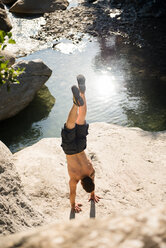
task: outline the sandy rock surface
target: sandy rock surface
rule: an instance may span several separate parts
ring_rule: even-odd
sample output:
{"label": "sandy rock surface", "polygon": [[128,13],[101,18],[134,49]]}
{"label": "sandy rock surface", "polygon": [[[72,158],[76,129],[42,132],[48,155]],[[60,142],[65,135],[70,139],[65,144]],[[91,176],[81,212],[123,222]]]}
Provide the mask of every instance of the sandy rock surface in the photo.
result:
{"label": "sandy rock surface", "polygon": [[26,196],[24,191],[22,185],[20,178],[14,165],[12,162],[12,154],[6,146],[0,141],[0,235],[4,235],[16,232],[30,228],[42,224],[43,218],[41,214],[31,206],[31,202],[29,200]]}
{"label": "sandy rock surface", "polygon": [[104,218],[95,220],[89,219],[91,220],[86,219],[79,221],[71,221],[70,223],[62,224],[56,224],[42,228],[39,228],[34,231],[13,235],[0,239],[0,248],[9,248],[13,247],[28,248],[46,248],[44,247],[53,248],[69,248],[71,247],[76,248],[80,247],[89,248],[95,247],[96,248],[150,248],[164,248],[166,245],[165,233],[166,235],[166,206],[162,206],[157,208],[149,209],[143,212],[140,211],[135,213],[125,214],[111,218]]}
{"label": "sandy rock surface", "polygon": [[[107,216],[111,216],[115,213],[118,214],[124,210],[133,210],[156,206],[166,202],[166,194],[165,190],[166,182],[166,166],[165,162],[166,158],[166,132],[155,133],[147,132],[137,128],[130,128],[117,126],[104,123],[95,123],[90,125],[88,140],[88,147],[86,151],[92,162],[96,171],[96,193],[103,198],[98,204],[94,205],[88,201],[88,194],[82,188],[80,184],[78,185],[77,196],[77,201],[83,203],[82,212],[75,215],[76,219],[92,216],[98,218]],[[24,149],[14,154],[14,163],[21,177],[25,190],[26,194],[30,196],[32,203],[45,217],[46,222],[60,222],[65,221],[74,216],[70,216],[69,192],[67,167],[64,154],[60,146],[61,140],[57,138],[43,139],[34,145]]]}

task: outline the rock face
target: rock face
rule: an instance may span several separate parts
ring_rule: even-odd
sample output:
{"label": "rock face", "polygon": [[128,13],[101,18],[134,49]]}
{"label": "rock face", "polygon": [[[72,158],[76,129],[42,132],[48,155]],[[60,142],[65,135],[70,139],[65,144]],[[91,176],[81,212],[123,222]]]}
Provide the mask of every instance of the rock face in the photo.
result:
{"label": "rock face", "polygon": [[10,62],[7,64],[12,65],[15,63],[15,55],[12,53],[8,51],[4,50],[2,51],[1,52],[1,56],[5,57],[4,58],[4,61],[8,60]]}
{"label": "rock face", "polygon": [[5,9],[4,8],[4,7],[1,2],[0,0],[0,29],[6,31],[4,32],[9,32],[12,28],[12,26],[8,17]]}
{"label": "rock face", "polygon": [[[39,142],[30,147],[24,149],[13,156],[14,162],[18,170],[27,193],[31,198],[34,205],[38,208],[40,212],[44,213],[45,218],[48,222],[57,221],[65,219],[68,219],[70,210],[69,203],[68,177],[67,172],[67,168],[66,164],[65,157],[60,146],[60,139],[49,138],[51,139],[43,139]],[[29,185],[29,180],[31,177],[31,182]],[[63,205],[63,212],[61,206],[61,205]],[[25,161],[22,164],[21,161]],[[29,179],[27,178],[31,175]]]}
{"label": "rock face", "polygon": [[15,68],[19,67],[21,68],[25,68],[24,72],[20,75],[18,79],[20,82],[20,84],[12,85],[11,86],[10,92],[7,92],[6,85],[2,86],[0,89],[0,97],[1,101],[0,112],[0,120],[3,120],[13,116],[26,107],[32,100],[35,94],[48,79],[50,76],[52,72],[41,60],[36,60],[32,61],[21,61],[14,65]]}
{"label": "rock face", "polygon": [[68,4],[67,0],[31,0],[18,0],[10,9],[11,12],[18,13],[39,14],[37,13],[55,12],[53,11],[61,9],[63,10],[67,8]]}
{"label": "rock face", "polygon": [[15,0],[3,0],[1,1],[5,4],[11,4],[17,1]]}
{"label": "rock face", "polygon": [[67,248],[71,247],[76,248],[80,247],[89,248],[95,247],[96,248],[148,248],[155,247],[161,248],[166,246],[166,241],[165,237],[166,231],[166,205],[141,212],[130,213],[122,215],[118,215],[111,218],[93,220],[89,219],[85,219],[80,221],[71,221],[70,223],[48,226],[43,228],[39,228],[34,231],[12,235],[0,239],[0,248],[9,248],[13,247],[28,248],[60,248]]}
{"label": "rock face", "polygon": [[150,0],[145,0],[147,1],[142,0],[138,1],[120,0],[111,0],[110,2],[115,8],[115,6],[124,8],[128,7],[129,9],[131,6],[132,5],[135,9],[137,11],[137,15],[140,17],[158,17],[163,16],[165,15],[165,11],[166,5],[165,1],[159,0],[154,0],[156,1]]}
{"label": "rock face", "polygon": [[[166,203],[165,184],[166,166],[165,168],[166,133],[155,133],[147,132],[137,128],[131,128],[121,127],[104,123],[90,124],[87,147],[86,151],[94,166],[96,173],[96,194],[103,198],[96,206],[96,217],[100,218],[104,216],[109,216],[126,210],[128,211],[148,207],[152,207],[157,205]],[[46,218],[48,222],[65,220],[69,218],[70,213],[69,194],[69,188],[68,184],[69,180],[65,156],[60,146],[61,140],[57,138],[47,138],[42,140],[30,147],[24,149],[14,154],[14,162],[23,183],[26,194],[30,196],[33,203],[43,214]],[[77,201],[83,204],[82,211],[76,218],[85,218],[90,215],[90,203],[88,203],[88,194],[84,191],[79,183],[77,189]]]}
{"label": "rock face", "polygon": [[1,0],[0,1],[0,8],[4,9],[4,7]]}
{"label": "rock face", "polygon": [[6,146],[0,141],[0,235],[5,234],[13,233],[17,231],[26,229],[30,227],[36,226],[42,223],[43,219],[42,215],[37,212],[31,205],[30,201],[28,199],[25,195],[21,182],[20,178],[12,161],[12,154]]}

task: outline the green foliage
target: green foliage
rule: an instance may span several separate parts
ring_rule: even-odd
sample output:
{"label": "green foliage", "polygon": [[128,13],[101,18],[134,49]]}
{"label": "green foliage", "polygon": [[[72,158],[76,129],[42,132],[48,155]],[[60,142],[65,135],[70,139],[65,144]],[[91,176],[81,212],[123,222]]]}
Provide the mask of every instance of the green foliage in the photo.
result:
{"label": "green foliage", "polygon": [[[13,67],[9,65],[9,60],[5,61],[4,56],[0,56],[0,87],[5,84],[7,85],[7,90],[10,90],[10,85],[13,84],[18,84],[19,82],[17,78],[24,70],[19,68],[15,69]],[[15,44],[15,40],[12,39],[12,33],[10,32],[7,33],[1,30],[0,31],[0,53],[1,55],[1,51],[2,51],[6,48],[7,44]]]}

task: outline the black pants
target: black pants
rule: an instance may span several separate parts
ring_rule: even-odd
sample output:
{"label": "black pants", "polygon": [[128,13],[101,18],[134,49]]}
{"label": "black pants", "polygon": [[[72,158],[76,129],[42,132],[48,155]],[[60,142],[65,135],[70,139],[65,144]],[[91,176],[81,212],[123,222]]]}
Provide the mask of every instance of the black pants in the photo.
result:
{"label": "black pants", "polygon": [[64,124],[64,127],[61,132],[62,142],[62,144],[61,145],[65,153],[66,154],[71,155],[79,153],[86,149],[86,145],[87,141],[86,137],[88,134],[88,132],[89,124],[79,125],[77,123],[73,129],[68,129],[66,126],[66,124]]}

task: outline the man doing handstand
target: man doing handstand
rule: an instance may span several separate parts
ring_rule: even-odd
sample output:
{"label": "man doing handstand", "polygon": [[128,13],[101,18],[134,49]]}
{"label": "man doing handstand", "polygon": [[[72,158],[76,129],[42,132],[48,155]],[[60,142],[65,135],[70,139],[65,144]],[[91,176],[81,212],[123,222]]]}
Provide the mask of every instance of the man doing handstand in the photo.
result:
{"label": "man doing handstand", "polygon": [[73,94],[73,105],[69,113],[67,120],[61,133],[62,139],[62,147],[66,155],[67,163],[68,167],[68,171],[70,178],[69,184],[70,190],[70,198],[71,208],[76,212],[81,212],[81,207],[80,209],[81,204],[75,204],[76,193],[76,189],[77,183],[81,180],[82,186],[86,192],[91,193],[89,200],[93,200],[98,203],[100,197],[96,196],[94,192],[95,187],[94,180],[95,175],[95,171],[91,163],[87,157],[84,151],[86,148],[86,137],[88,133],[88,129],[89,125],[87,124],[85,119],[87,110],[85,94],[86,87],[85,84],[85,79],[83,75],[78,75],[77,78],[78,83],[78,87],[74,85],[71,89]]}

